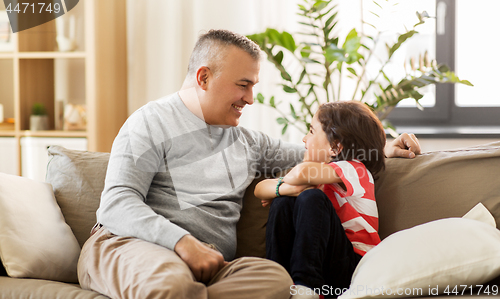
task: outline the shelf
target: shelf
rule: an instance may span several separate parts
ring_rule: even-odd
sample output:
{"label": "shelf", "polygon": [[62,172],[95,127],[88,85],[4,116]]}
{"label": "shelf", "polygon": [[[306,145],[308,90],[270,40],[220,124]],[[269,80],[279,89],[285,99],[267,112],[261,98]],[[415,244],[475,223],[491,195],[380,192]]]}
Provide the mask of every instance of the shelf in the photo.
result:
{"label": "shelf", "polygon": [[0,59],[13,59],[15,56],[16,55],[12,52],[0,52]]}
{"label": "shelf", "polygon": [[17,57],[24,59],[47,59],[68,58],[85,58],[87,53],[83,52],[19,52],[18,54],[17,52]]}
{"label": "shelf", "polygon": [[[88,0],[80,1],[76,7],[59,18],[19,32],[12,35],[13,51],[0,52],[0,102],[3,112],[4,126],[0,125],[0,133],[3,149],[3,154],[11,163],[6,167],[4,161],[0,161],[0,171],[21,175],[29,175],[33,169],[46,169],[46,162],[39,159],[31,160],[24,159],[29,151],[29,142],[43,142],[47,139],[57,139],[63,144],[74,142],[84,142],[83,148],[92,151],[109,152],[114,138],[127,118],[126,23],[126,0]],[[35,104],[42,104],[48,117],[48,129],[43,131],[32,131],[30,126],[32,110]]]}
{"label": "shelf", "polygon": [[16,58],[27,59],[48,59],[69,58],[86,58],[86,53],[81,51],[69,52],[59,52],[55,51],[49,52],[44,52],[38,51],[40,52],[0,52],[0,59],[12,59]]}
{"label": "shelf", "polygon": [[23,132],[22,130],[20,136],[23,137],[87,137],[87,132],[83,131],[62,131],[58,130],[36,131],[24,130]]}
{"label": "shelf", "polygon": [[0,130],[0,137],[15,137],[16,135],[16,131],[10,130]]}

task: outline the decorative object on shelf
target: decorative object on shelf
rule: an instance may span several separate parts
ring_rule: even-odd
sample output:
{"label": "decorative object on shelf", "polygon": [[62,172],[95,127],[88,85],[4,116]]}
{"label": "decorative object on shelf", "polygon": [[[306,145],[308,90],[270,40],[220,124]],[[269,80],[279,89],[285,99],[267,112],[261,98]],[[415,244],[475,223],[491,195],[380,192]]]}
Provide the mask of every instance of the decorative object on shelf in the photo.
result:
{"label": "decorative object on shelf", "polygon": [[[277,110],[281,115],[276,121],[283,126],[282,135],[290,125],[307,134],[314,113],[321,103],[341,100],[341,88],[349,88],[350,84],[345,84],[342,80],[350,79],[354,88],[348,92],[351,96],[347,99],[364,102],[373,110],[391,135],[397,136],[395,129],[386,118],[399,102],[408,98],[414,99],[418,108],[423,109],[419,101],[423,96],[419,88],[438,83],[458,83],[473,86],[468,80],[461,80],[445,65],[438,65],[435,60],[430,60],[427,53],[421,54],[417,63],[412,57],[410,62],[411,72],[404,62],[399,68],[407,73],[402,79],[394,81],[389,75],[387,66],[396,51],[409,39],[417,33],[416,27],[422,24],[430,17],[427,12],[417,13],[419,22],[406,32],[398,35],[397,41],[391,45],[386,44],[387,54],[383,59],[374,54],[375,49],[380,41],[382,31],[372,36],[352,28],[346,36],[338,36],[337,0],[303,0],[299,6],[299,14],[302,18],[299,23],[305,28],[294,37],[286,31],[279,32],[275,29],[269,28],[264,32],[247,36],[256,42],[267,55],[267,59],[272,63],[280,73],[282,78],[281,86],[286,93],[293,94],[299,103],[285,99],[278,102],[273,95],[267,99],[260,93],[256,96],[255,101],[269,106]],[[370,75],[366,67],[378,58],[382,61],[375,62],[376,73]],[[373,1],[383,11],[382,1]],[[299,35],[305,36],[296,44]],[[361,20],[363,25],[374,26]],[[284,108],[289,109],[289,113],[284,112]]]}
{"label": "decorative object on shelf", "polygon": [[86,130],[86,125],[87,121],[86,114],[86,109],[84,105],[69,104],[69,103],[64,106],[64,122],[63,129],[71,131]]}
{"label": "decorative object on shelf", "polygon": [[34,103],[32,107],[32,113],[30,117],[30,130],[35,131],[48,130],[49,128],[49,124],[48,115],[47,115],[45,106],[41,103]]}
{"label": "decorative object on shelf", "polygon": [[66,22],[64,17],[56,18],[56,26],[57,34],[56,39],[59,51],[63,52],[74,51],[76,48],[75,35],[76,25],[75,20],[75,16],[69,16],[69,37],[65,36],[65,26]]}
{"label": "decorative object on shelf", "polygon": [[64,100],[59,100],[55,101],[55,112],[54,116],[55,124],[55,130],[63,130],[64,124],[64,109],[65,103],[64,105]]}
{"label": "decorative object on shelf", "polygon": [[8,16],[5,10],[0,10],[0,52],[10,52],[14,51],[14,46],[12,38],[12,34]]}

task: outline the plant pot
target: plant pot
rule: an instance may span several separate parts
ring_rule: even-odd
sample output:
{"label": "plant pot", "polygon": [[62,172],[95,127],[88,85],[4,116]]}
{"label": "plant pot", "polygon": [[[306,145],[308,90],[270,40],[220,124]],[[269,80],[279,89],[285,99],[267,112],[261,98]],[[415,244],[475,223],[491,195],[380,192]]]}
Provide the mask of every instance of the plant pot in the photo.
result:
{"label": "plant pot", "polygon": [[46,115],[31,115],[30,118],[30,130],[34,131],[47,130],[49,129],[49,123],[48,116]]}

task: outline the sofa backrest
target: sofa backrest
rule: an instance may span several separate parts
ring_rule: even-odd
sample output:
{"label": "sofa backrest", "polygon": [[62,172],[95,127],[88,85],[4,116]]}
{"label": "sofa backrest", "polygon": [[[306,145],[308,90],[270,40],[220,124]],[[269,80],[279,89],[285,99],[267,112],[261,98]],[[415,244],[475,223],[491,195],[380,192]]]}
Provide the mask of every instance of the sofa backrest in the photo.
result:
{"label": "sofa backrest", "polygon": [[[376,195],[379,212],[379,233],[383,239],[394,232],[433,220],[450,217],[460,217],[481,201],[493,214],[500,228],[500,185],[497,178],[500,173],[500,142],[493,144],[458,150],[425,153],[413,159],[387,159],[385,170],[376,182]],[[90,230],[96,221],[95,212],[99,205],[100,196],[104,186],[104,180],[109,154],[71,150],[58,146],[50,146],[49,151],[50,160],[48,165],[46,181],[52,184],[56,198],[64,216],[81,246],[88,239]],[[267,220],[268,208],[263,208],[258,200],[253,194],[254,182],[246,191],[240,220],[238,224],[238,241],[237,256],[265,256],[265,227]]]}
{"label": "sofa backrest", "polygon": [[376,182],[376,198],[379,211],[379,233],[382,239],[397,231],[435,220],[450,217],[461,217],[478,203],[482,202],[494,216],[499,229],[500,227],[500,141],[491,144],[461,149],[431,152],[420,155],[413,159],[404,159],[400,158],[388,159],[385,170]]}

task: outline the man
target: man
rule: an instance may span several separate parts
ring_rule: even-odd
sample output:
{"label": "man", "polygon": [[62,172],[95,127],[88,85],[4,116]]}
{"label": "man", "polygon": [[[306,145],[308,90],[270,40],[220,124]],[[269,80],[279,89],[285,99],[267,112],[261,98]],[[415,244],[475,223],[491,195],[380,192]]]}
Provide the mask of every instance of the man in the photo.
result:
{"label": "man", "polygon": [[[258,82],[260,51],[258,46],[243,36],[224,30],[212,30],[200,37],[192,53],[185,82],[179,92],[147,104],[131,115],[118,134],[113,144],[100,206],[97,215],[98,223],[82,250],[78,268],[79,279],[83,288],[94,290],[113,298],[290,298],[291,279],[281,266],[265,259],[245,258],[233,260],[236,247],[236,226],[245,189],[258,174],[288,168],[300,162],[303,156],[303,146],[284,143],[257,132],[237,127],[244,106],[253,104],[253,86]],[[407,134],[386,149],[389,156],[400,155],[407,147],[418,153],[418,143]]]}

